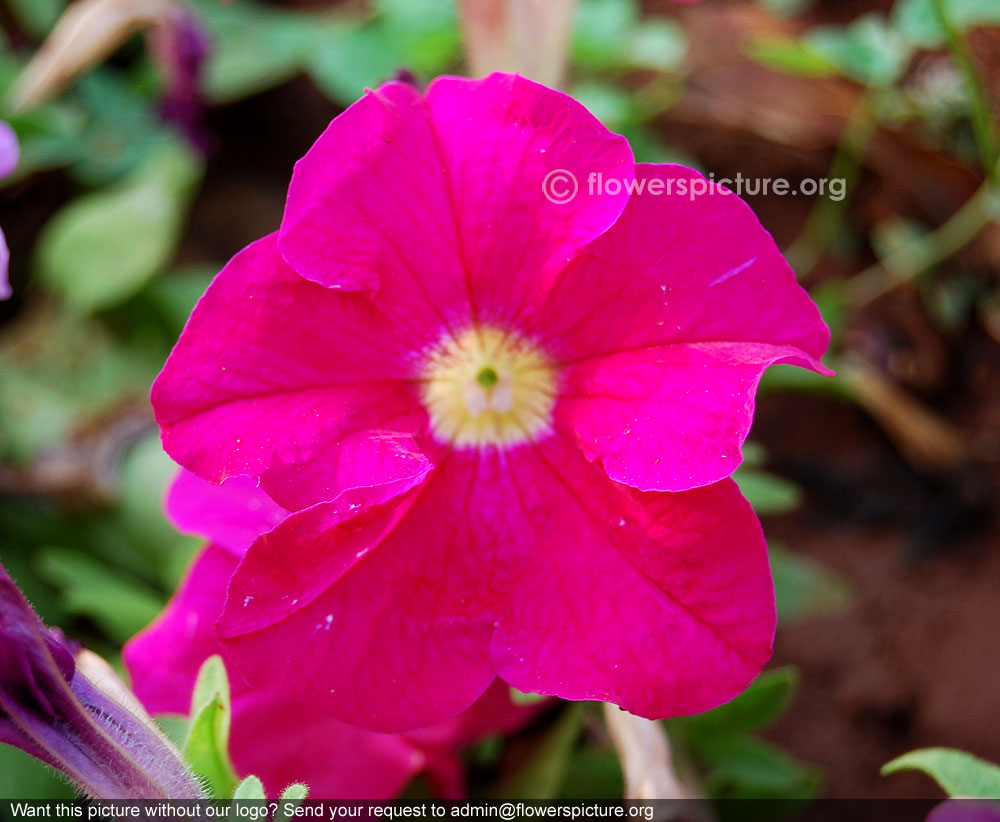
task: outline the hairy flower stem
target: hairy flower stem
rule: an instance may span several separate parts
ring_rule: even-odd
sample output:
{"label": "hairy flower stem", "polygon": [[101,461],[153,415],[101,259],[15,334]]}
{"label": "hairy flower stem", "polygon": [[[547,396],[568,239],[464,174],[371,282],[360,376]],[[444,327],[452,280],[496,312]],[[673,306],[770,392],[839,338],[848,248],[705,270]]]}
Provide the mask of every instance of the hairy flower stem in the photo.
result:
{"label": "hairy flower stem", "polygon": [[[204,796],[198,783],[166,739],[128,705],[117,701],[108,687],[100,688],[83,674],[65,638],[57,631],[46,628],[4,569],[0,565],[0,742],[14,745],[64,773],[85,794],[96,799],[196,799]],[[84,664],[95,670],[93,662],[84,657]]]}

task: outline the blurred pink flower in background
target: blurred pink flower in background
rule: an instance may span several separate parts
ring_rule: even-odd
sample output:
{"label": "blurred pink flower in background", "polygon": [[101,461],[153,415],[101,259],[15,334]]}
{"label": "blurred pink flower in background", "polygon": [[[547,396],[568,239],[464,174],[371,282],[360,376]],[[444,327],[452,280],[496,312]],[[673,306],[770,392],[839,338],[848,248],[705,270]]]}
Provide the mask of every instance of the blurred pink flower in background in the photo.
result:
{"label": "blurred pink flower in background", "polygon": [[[498,676],[522,691],[612,702],[645,717],[706,711],[740,693],[770,657],[775,621],[773,590],[761,526],[730,478],[751,423],[756,385],[769,364],[792,363],[819,371],[830,333],[768,234],[743,202],[682,165],[635,165],[629,147],[569,97],[516,76],[497,74],[482,80],[438,78],[422,96],[409,85],[388,83],[340,114],[295,168],[281,229],[239,253],[210,285],[152,390],[152,400],[168,454],[210,482],[247,474],[292,514],[251,546],[235,571],[218,631],[229,658],[252,683],[295,694],[351,724],[394,732],[428,724],[468,708]],[[554,173],[574,196],[552,200],[544,186]],[[701,185],[702,196],[678,196]]]}
{"label": "blurred pink flower in background", "polygon": [[[463,793],[463,775],[458,753],[460,746],[489,735],[513,731],[538,712],[540,706],[524,707],[513,705],[507,685],[497,681],[468,711],[430,727],[404,735],[381,734],[349,726],[311,705],[287,698],[280,690],[259,691],[249,687],[230,666],[233,714],[230,748],[235,767],[241,776],[253,773],[261,778],[270,795],[275,795],[296,780],[308,784],[311,798],[393,798],[417,773],[426,773],[434,789],[444,798],[460,798]],[[192,564],[181,587],[159,618],[126,645],[123,658],[132,676],[134,690],[149,712],[187,715],[197,673],[204,660],[222,650],[214,634],[214,625],[223,608],[227,584],[248,544],[287,515],[247,478],[237,476],[218,488],[185,472],[173,483],[168,500],[168,514],[180,530],[201,535],[210,541]],[[309,677],[309,665],[304,663],[301,674]]]}
{"label": "blurred pink flower in background", "polygon": [[928,814],[927,822],[1000,822],[1000,802],[989,800],[959,799],[955,798],[947,800],[938,805]]}
{"label": "blurred pink flower in background", "polygon": [[[16,169],[20,156],[18,140],[14,131],[6,122],[0,121],[0,179],[7,177]],[[0,229],[0,299],[5,299],[11,296],[11,290],[8,277],[9,259],[9,250],[2,229]]]}

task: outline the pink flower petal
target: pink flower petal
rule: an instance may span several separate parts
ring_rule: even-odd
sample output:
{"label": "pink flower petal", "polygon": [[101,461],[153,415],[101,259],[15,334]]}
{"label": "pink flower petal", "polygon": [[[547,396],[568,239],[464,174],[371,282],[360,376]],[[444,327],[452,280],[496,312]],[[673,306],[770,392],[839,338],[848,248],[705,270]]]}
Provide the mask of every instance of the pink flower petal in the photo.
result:
{"label": "pink flower petal", "polygon": [[[378,291],[382,302],[407,325],[421,328],[446,326],[453,312],[467,313],[468,298],[461,259],[451,215],[448,189],[424,101],[412,85],[390,82],[367,94],[335,119],[296,166],[291,182],[279,240],[283,255],[302,276],[335,289]],[[428,288],[427,271],[434,271],[434,289]]]}
{"label": "pink flower petal", "polygon": [[243,476],[232,477],[220,486],[204,481],[186,469],[180,472],[168,491],[166,508],[169,519],[180,531],[201,537],[241,557],[247,546],[261,534],[270,530],[288,515],[287,511],[268,497],[251,478]]}
{"label": "pink flower petal", "polygon": [[[195,680],[201,664],[210,656],[219,652],[220,647],[215,636],[215,624],[224,604],[226,583],[237,566],[238,560],[229,549],[210,544],[196,558],[179,588],[164,610],[150,626],[127,642],[123,650],[123,660],[131,675],[133,691],[150,713],[188,714]],[[234,690],[242,685],[238,678],[231,683]]]}
{"label": "pink flower petal", "polygon": [[[537,712],[537,708],[513,705],[507,685],[496,681],[466,713],[409,735],[390,735],[363,730],[345,724],[311,704],[292,700],[281,690],[250,689],[230,665],[233,714],[230,748],[238,774],[258,774],[271,797],[296,780],[308,783],[313,799],[385,799],[395,796],[415,774],[425,771],[441,797],[460,798],[463,792],[462,767],[456,756],[456,747],[488,734],[512,732]],[[223,650],[214,635],[214,624],[224,605],[226,585],[238,562],[231,552],[219,546],[209,545],[195,561],[177,593],[155,622],[126,645],[122,656],[132,676],[134,690],[147,709],[154,713],[187,714],[197,673],[204,659]]]}
{"label": "pink flower petal", "polygon": [[778,362],[802,362],[802,353],[793,347],[731,343],[698,343],[690,345],[662,345],[580,361],[562,370],[564,397],[558,412],[565,427],[575,433],[583,453],[591,460],[598,461],[613,479],[642,490],[681,491],[715,482],[731,474],[743,459],[740,450],[752,423],[756,389],[766,367]]}
{"label": "pink flower petal", "polygon": [[[765,546],[757,520],[731,480],[689,493],[640,495],[615,484],[560,437],[551,437],[543,443],[510,451],[453,452],[426,482],[401,501],[347,520],[334,506],[320,505],[294,515],[253,545],[234,577],[218,632],[233,661],[252,682],[275,681],[350,722],[379,730],[402,730],[435,722],[470,705],[496,672],[522,690],[579,699],[605,698],[643,715],[660,717],[708,709],[738,694],[770,656],[776,615]],[[308,664],[312,676],[299,675]]]}
{"label": "pink flower petal", "polygon": [[[262,778],[269,795],[276,795],[292,781],[306,781],[314,798],[391,798],[426,764],[424,753],[404,738],[359,730],[315,711],[311,706],[284,699],[281,693],[251,690],[230,668],[233,714],[230,748],[236,768],[241,775],[253,773]],[[214,635],[214,625],[225,598],[225,585],[236,566],[236,559],[226,550],[212,544],[199,556],[177,594],[155,623],[128,643],[122,655],[130,672],[136,694],[150,712],[187,715],[197,673],[204,660],[222,650]]]}
{"label": "pink flower petal", "polygon": [[216,484],[233,475],[259,476],[262,489],[284,508],[295,510],[336,496],[346,489],[379,486],[383,499],[420,482],[430,465],[411,438],[425,426],[426,415],[412,386],[412,355],[395,327],[361,294],[338,294],[299,278],[280,258],[273,235],[248,247],[231,261],[203,296],[153,388],[151,397],[166,451],[179,463]]}
{"label": "pink flower petal", "polygon": [[[503,591],[505,568],[499,563],[500,538],[517,536],[470,503],[486,481],[505,482],[494,461],[480,461],[475,453],[454,452],[447,458],[448,471],[436,470],[404,500],[352,517],[334,504],[321,504],[293,516],[253,544],[234,576],[218,632],[228,655],[252,684],[274,682],[351,723],[377,730],[411,730],[460,712],[481,695],[494,677],[488,648],[495,621],[494,591]],[[480,528],[493,528],[499,542],[479,545]],[[313,674],[300,676],[305,665]]]}
{"label": "pink flower petal", "polygon": [[[604,173],[628,182],[634,178],[634,161],[626,139],[609,132],[575,99],[516,75],[494,74],[482,80],[441,77],[430,85],[426,97],[451,191],[454,219],[458,225],[459,241],[474,298],[475,316],[482,322],[513,320],[546,282],[559,271],[574,254],[613,225],[626,206],[628,194],[589,196],[585,181],[591,173]],[[548,196],[570,192],[575,183],[577,194],[566,202],[553,202]],[[566,182],[554,189],[545,186],[548,175],[562,175]]]}
{"label": "pink flower petal", "polygon": [[478,700],[468,710],[427,727],[408,732],[406,736],[428,748],[455,743],[468,743],[492,734],[504,735],[515,731],[524,725],[526,721],[552,705],[552,701],[536,701],[526,705],[516,705],[512,701],[510,685],[497,678]]}
{"label": "pink flower petal", "polygon": [[535,464],[525,464],[519,483],[546,498],[544,509],[525,510],[524,528],[534,527],[537,541],[514,586],[508,591],[491,650],[498,675],[521,691],[611,702],[643,717],[658,718],[705,711],[735,697],[750,683],[771,656],[776,617],[766,546],[757,518],[731,480],[683,493],[640,493],[609,482],[602,472],[573,454],[569,446],[548,441]]}
{"label": "pink flower petal", "polygon": [[[752,418],[754,392],[762,372],[772,363],[789,362],[830,374],[818,361],[828,346],[829,331],[772,240],[745,203],[686,167],[639,165],[636,178],[644,193],[634,193],[621,219],[564,272],[544,303],[525,324],[565,367],[561,394],[568,398],[564,416],[590,459],[600,459],[612,478],[645,490],[677,491],[709,484],[733,473]],[[709,192],[692,198],[684,193],[703,183]],[[649,186],[653,180],[662,185],[659,196]]]}
{"label": "pink flower petal", "polygon": [[350,726],[318,711],[308,703],[285,699],[270,692],[246,689],[235,702],[231,741],[234,764],[240,774],[255,774],[261,777],[269,796],[276,796],[292,782],[303,782],[309,786],[311,799],[389,799],[398,794],[415,775],[433,764],[451,781],[453,771],[462,774],[454,750],[428,755],[402,735],[376,733]]}
{"label": "pink flower petal", "polygon": [[295,168],[279,242],[285,258],[303,276],[331,287],[372,290],[380,307],[409,326],[437,330],[463,324],[471,316],[496,320],[511,315],[535,290],[526,288],[563,266],[576,250],[606,230],[620,215],[628,196],[579,196],[564,204],[549,201],[542,188],[547,174],[562,169],[582,180],[595,171],[626,179],[633,177],[632,155],[624,139],[611,133],[570,97],[514,75],[494,75],[478,81],[444,76],[432,83],[424,99],[410,86],[390,83],[367,95],[337,118]]}

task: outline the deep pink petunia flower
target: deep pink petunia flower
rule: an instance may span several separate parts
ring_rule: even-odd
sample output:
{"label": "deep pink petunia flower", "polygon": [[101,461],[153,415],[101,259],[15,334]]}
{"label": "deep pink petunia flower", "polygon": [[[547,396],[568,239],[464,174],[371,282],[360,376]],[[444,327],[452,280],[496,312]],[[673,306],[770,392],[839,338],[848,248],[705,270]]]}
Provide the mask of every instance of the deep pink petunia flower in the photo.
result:
{"label": "deep pink petunia flower", "polygon": [[454,714],[471,704],[497,676],[523,691],[609,701],[649,718],[703,711],[735,696],[770,657],[776,613],[765,545],[757,519],[730,479],[751,422],[755,389],[766,366],[788,362],[819,370],[829,331],[769,236],[743,202],[681,165],[634,165],[629,146],[569,97],[516,76],[494,75],[481,81],[440,77],[423,96],[407,85],[387,84],[340,114],[295,168],[281,230],[240,252],[209,287],[151,391],[167,452],[213,483],[235,474],[253,475],[277,502],[296,513],[251,546],[234,576],[218,631],[229,656],[252,682],[275,681],[361,727],[400,731]]}
{"label": "deep pink petunia flower", "polygon": [[[382,734],[350,726],[308,704],[287,699],[281,691],[250,689],[235,670],[230,669],[233,712],[230,749],[239,774],[258,774],[272,796],[296,780],[308,783],[312,798],[392,798],[417,774],[425,771],[440,796],[459,799],[463,792],[462,770],[457,748],[487,735],[512,732],[537,713],[539,706],[517,706],[512,703],[508,687],[498,681],[467,711],[435,725],[403,735]],[[187,714],[198,669],[207,657],[222,652],[213,628],[225,602],[226,586],[247,546],[261,533],[273,527],[288,514],[245,477],[236,477],[217,488],[185,472],[173,483],[166,507],[177,528],[211,540],[190,567],[183,585],[157,620],[127,644],[123,653],[137,695],[150,712]]]}

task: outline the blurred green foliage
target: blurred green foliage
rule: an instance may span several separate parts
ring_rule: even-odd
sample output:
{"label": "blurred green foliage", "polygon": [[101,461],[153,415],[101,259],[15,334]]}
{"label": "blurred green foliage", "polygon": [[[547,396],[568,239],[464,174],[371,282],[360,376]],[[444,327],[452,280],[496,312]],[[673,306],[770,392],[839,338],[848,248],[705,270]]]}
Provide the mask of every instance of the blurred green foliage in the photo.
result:
{"label": "blurred green foliage", "polygon": [[761,674],[745,692],[731,702],[703,715],[676,719],[668,722],[672,734],[685,743],[695,762],[706,775],[704,784],[709,795],[718,798],[752,798],[757,799],[806,798],[814,794],[820,783],[820,774],[815,768],[802,764],[775,746],[756,735],[779,717],[789,705],[799,680],[793,668],[779,668]]}
{"label": "blurred green foliage", "polygon": [[337,12],[320,13],[288,10],[246,2],[223,4],[210,0],[193,0],[193,4],[209,28],[214,46],[204,85],[211,102],[230,102],[270,88],[299,73],[307,73],[325,93],[345,106],[359,97],[366,87],[375,87],[403,67],[427,78],[456,67],[460,56],[460,41],[454,4],[437,0],[374,0],[372,15],[363,19]]}
{"label": "blurred green foliage", "polygon": [[83,313],[118,304],[164,270],[174,255],[182,230],[187,207],[200,176],[200,165],[185,147],[166,144],[154,151],[136,168],[112,186],[77,198],[53,217],[39,241],[39,279],[62,296],[71,307]]}

